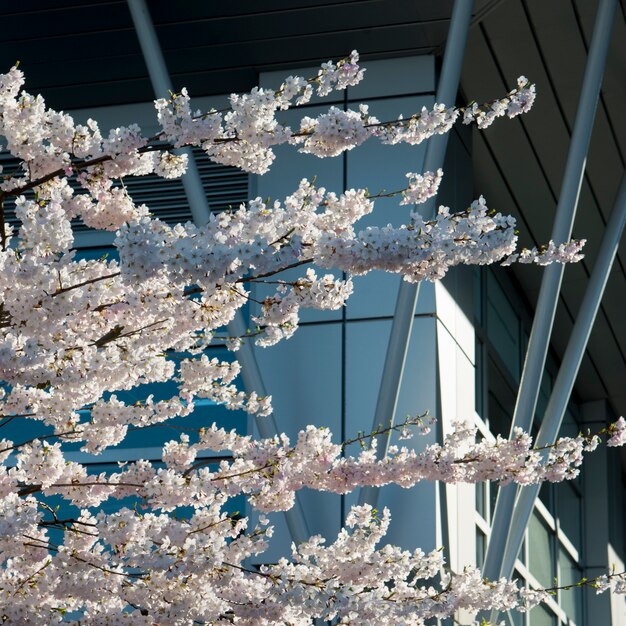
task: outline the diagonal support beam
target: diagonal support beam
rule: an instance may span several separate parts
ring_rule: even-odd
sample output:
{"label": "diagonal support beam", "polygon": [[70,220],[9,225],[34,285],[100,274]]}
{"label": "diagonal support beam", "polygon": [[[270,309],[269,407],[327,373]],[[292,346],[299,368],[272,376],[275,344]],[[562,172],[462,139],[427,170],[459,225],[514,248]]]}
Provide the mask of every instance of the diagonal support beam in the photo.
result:
{"label": "diagonal support beam", "polygon": [[[568,241],[571,236],[597,106],[611,34],[617,0],[600,0],[590,49],[587,60],[579,102],[551,237],[556,243]],[[564,268],[561,264],[552,264],[545,269],[542,281],[511,427],[511,435],[516,427],[528,432],[531,428],[557,305]],[[501,567],[515,502],[516,490],[514,485],[508,485],[499,489],[488,548],[482,574],[489,579],[497,579],[501,574]]]}
{"label": "diagonal support beam", "polygon": [[[401,281],[396,303],[392,325],[372,428],[372,433],[380,425],[387,424],[394,419],[399,393],[414,317],[415,308],[419,292],[419,285]],[[470,22],[472,16],[473,0],[455,0],[444,55],[442,68],[437,88],[437,102],[451,106],[455,104],[460,78]],[[443,166],[447,146],[448,134],[433,136],[428,142],[422,171],[435,171]],[[359,504],[368,503],[375,507],[378,499],[379,488],[371,487],[363,487],[359,495]],[[377,457],[382,458],[386,455],[390,436],[378,441]],[[434,217],[436,210],[435,197],[426,206],[426,212],[429,217]]]}
{"label": "diagonal support beam", "polygon": [[[145,0],[127,0],[135,28],[156,97],[162,97],[173,91],[171,81],[159,42]],[[188,155],[188,169],[182,180],[186,197],[195,223],[201,225],[207,222],[211,213],[193,154],[190,150],[181,150]],[[245,341],[238,354],[238,360],[241,365],[244,388],[249,393],[253,391],[262,396],[267,395],[252,345]],[[294,542],[301,543],[310,537],[300,500],[296,497],[296,503],[293,508],[285,512],[286,522]],[[262,438],[272,437],[279,433],[274,415],[266,417],[256,417],[256,425]],[[233,336],[245,336],[246,326],[239,310],[229,326],[229,333]]]}
{"label": "diagonal support beam", "polygon": [[[612,212],[600,245],[598,257],[588,283],[583,300],[556,379],[535,443],[536,448],[551,445],[556,441],[575,381],[603,295],[626,223],[626,172],[622,180]],[[523,540],[524,534],[540,489],[540,484],[518,488],[519,494],[515,505],[511,527],[504,553],[500,575],[510,577]]]}

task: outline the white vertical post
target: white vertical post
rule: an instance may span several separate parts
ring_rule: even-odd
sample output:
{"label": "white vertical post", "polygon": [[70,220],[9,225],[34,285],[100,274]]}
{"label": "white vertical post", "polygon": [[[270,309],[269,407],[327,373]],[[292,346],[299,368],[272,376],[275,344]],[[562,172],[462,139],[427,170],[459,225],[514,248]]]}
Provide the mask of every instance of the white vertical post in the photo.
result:
{"label": "white vertical post", "polygon": [[[600,0],[591,44],[587,60],[581,92],[552,232],[552,240],[559,244],[570,239],[584,173],[585,164],[599,96],[610,39],[616,5],[616,0]],[[532,424],[542,377],[564,269],[559,263],[546,267],[543,276],[510,432],[519,427],[528,432]],[[514,506],[516,491],[514,484],[499,489],[483,573],[486,578],[494,579],[499,576]]]}
{"label": "white vertical post", "polygon": [[[399,393],[414,317],[415,308],[419,291],[419,284],[413,284],[401,281],[396,304],[373,423],[372,432],[380,425],[386,425],[393,421],[398,401]],[[451,106],[455,104],[460,78],[473,5],[473,0],[455,0],[444,55],[442,68],[437,88],[437,102]],[[435,171],[443,166],[447,144],[448,134],[436,135],[429,139],[422,169],[426,171]],[[375,506],[378,500],[379,488],[365,487],[360,490],[359,504],[369,503]],[[385,456],[389,440],[388,436],[381,441],[379,437],[377,454],[380,459]],[[435,214],[436,201],[433,197],[427,206],[427,211],[431,217]]]}
{"label": "white vertical post", "polygon": [[[127,0],[154,91],[156,97],[163,97],[172,91],[172,84],[157,36],[145,0]],[[191,150],[188,150],[188,166],[186,174],[181,178],[194,222],[199,225],[206,224],[210,215],[210,210],[199,173]],[[244,387],[247,393],[254,391],[261,396],[267,395],[263,381],[253,348],[249,341],[245,341],[238,354],[238,360],[241,364]],[[293,540],[298,544],[310,537],[300,502],[296,496],[296,502],[293,508],[285,512],[286,521]],[[273,415],[266,417],[257,417],[256,422],[260,435],[265,438],[274,436],[279,432]],[[245,335],[246,326],[238,310],[235,317],[229,325],[229,333],[234,336]]]}

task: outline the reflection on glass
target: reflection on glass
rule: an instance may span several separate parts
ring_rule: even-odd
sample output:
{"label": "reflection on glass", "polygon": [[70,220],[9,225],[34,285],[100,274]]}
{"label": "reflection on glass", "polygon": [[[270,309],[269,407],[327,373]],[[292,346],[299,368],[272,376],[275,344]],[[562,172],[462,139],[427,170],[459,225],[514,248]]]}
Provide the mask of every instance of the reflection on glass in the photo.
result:
{"label": "reflection on glass", "polygon": [[487,501],[486,488],[487,488],[485,483],[477,483],[475,489],[475,496],[476,502],[475,504],[477,512],[481,515],[481,517],[487,521]]}
{"label": "reflection on glass", "polygon": [[499,434],[507,438],[509,437],[512,417],[515,405],[517,390],[510,383],[502,373],[495,361],[490,356],[488,359],[488,413],[490,430],[495,435]]}
{"label": "reflection on glass", "polygon": [[554,626],[556,623],[556,616],[550,611],[542,605],[539,605],[531,610],[529,616],[529,626]]}
{"label": "reflection on glass", "polygon": [[478,568],[482,568],[484,564],[484,560],[486,548],[486,536],[481,530],[477,528],[476,531],[476,564]]}
{"label": "reflection on glass", "polygon": [[582,543],[581,498],[575,487],[568,482],[570,481],[566,481],[556,486],[556,491],[558,503],[558,512],[559,522],[562,530],[577,550],[580,552],[582,548]]}
{"label": "reflection on glass", "polygon": [[549,530],[540,519],[537,512],[534,511],[529,523],[528,536],[529,569],[542,587],[548,587],[552,586],[553,580],[555,574],[554,569],[552,545],[553,538]]}
{"label": "reflection on glass", "polygon": [[[570,618],[578,624],[582,624],[582,601],[583,593],[582,588],[578,587],[568,590],[564,590],[560,592],[559,603]],[[575,584],[582,579],[582,569],[578,567],[565,550],[561,547],[559,550],[559,586],[565,586]]]}
{"label": "reflection on glass", "polygon": [[555,512],[554,504],[553,491],[553,485],[544,481],[540,489],[539,498],[541,501],[552,515],[554,516]]}
{"label": "reflection on glass", "polygon": [[487,335],[494,348],[504,362],[506,367],[515,380],[519,381],[521,356],[520,335],[520,320],[514,308],[497,282],[492,272],[489,271],[487,285]]}

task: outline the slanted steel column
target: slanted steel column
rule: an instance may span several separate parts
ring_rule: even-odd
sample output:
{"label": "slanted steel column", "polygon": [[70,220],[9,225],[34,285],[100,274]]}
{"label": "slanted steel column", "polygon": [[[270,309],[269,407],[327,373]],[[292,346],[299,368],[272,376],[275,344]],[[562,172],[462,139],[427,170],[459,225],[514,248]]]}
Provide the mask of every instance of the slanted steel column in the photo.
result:
{"label": "slanted steel column", "polygon": [[[616,5],[616,0],[600,0],[591,44],[587,60],[581,92],[551,237],[557,243],[568,241],[571,236],[586,160],[610,39]],[[518,427],[528,432],[531,428],[542,377],[564,269],[561,264],[554,264],[545,268],[543,276],[513,418],[511,432]],[[494,579],[499,577],[515,501],[516,490],[514,485],[508,485],[499,490],[483,572],[485,578]]]}
{"label": "slanted steel column", "polygon": [[[167,97],[173,90],[170,78],[148,8],[144,0],[128,0],[128,4],[156,98]],[[183,149],[175,152],[188,155],[188,166],[186,174],[181,179],[194,222],[198,225],[203,225],[208,221],[210,212],[198,170],[191,149]]]}
{"label": "slanted steel column", "polygon": [[[396,303],[390,337],[387,350],[372,429],[376,430],[379,425],[388,425],[394,418],[409,342],[420,285],[401,281]],[[459,84],[468,32],[472,14],[473,0],[455,0],[444,55],[442,68],[437,88],[436,102],[454,106]],[[443,166],[449,134],[435,135],[429,139],[423,164],[422,171],[435,171]],[[379,488],[365,487],[360,490],[359,504],[369,503],[375,506],[378,498]],[[378,440],[378,458],[385,457],[389,441],[389,436]],[[428,202],[425,213],[431,219],[436,213],[435,197]]]}
{"label": "slanted steel column", "polygon": [[[593,270],[570,338],[535,442],[535,447],[544,447],[552,444],[556,441],[573,387],[578,372],[619,245],[626,221],[626,173],[625,173],[608,223],[600,245],[598,257]],[[500,571],[500,576],[511,577],[515,562],[541,485],[537,484],[518,489],[519,495],[516,502]]]}
{"label": "slanted steel column", "polygon": [[[156,97],[165,97],[172,91],[171,81],[157,36],[145,0],[127,0],[154,91]],[[192,151],[189,149],[180,151],[188,154],[188,166],[186,174],[181,178],[194,222],[198,225],[206,224],[211,213]],[[249,393],[253,391],[262,396],[267,395],[263,381],[253,348],[249,341],[245,341],[236,358],[241,365],[244,388]],[[285,518],[293,540],[298,544],[310,537],[300,501],[296,496],[296,502],[293,508],[285,512]],[[261,437],[268,438],[279,433],[274,415],[266,417],[256,417],[256,423]],[[245,336],[246,326],[239,310],[228,328],[232,336]]]}

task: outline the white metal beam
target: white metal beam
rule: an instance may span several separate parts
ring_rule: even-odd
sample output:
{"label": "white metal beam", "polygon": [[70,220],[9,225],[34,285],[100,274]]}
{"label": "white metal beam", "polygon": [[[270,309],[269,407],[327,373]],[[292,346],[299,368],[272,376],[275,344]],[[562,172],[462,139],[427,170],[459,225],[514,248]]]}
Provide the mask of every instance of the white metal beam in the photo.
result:
{"label": "white metal beam", "polygon": [[[419,285],[401,281],[397,299],[372,428],[373,432],[381,425],[386,425],[393,421],[398,401],[399,393],[414,317],[415,308],[419,292]],[[454,106],[459,85],[467,37],[472,15],[473,0],[455,0],[444,55],[441,73],[438,83],[436,99],[438,103]],[[422,171],[435,171],[443,166],[449,134],[436,135],[429,139],[423,164]],[[365,487],[360,490],[359,504],[369,503],[375,506],[378,500],[379,488]],[[389,436],[378,439],[378,458],[384,457],[387,451]],[[430,218],[434,217],[436,210],[436,198],[432,198],[425,208],[426,215]]]}
{"label": "white metal beam", "polygon": [[[616,5],[616,0],[600,0],[592,39],[587,60],[581,92],[551,237],[557,243],[568,241],[571,235],[599,96],[610,39]],[[546,268],[543,276],[511,427],[511,435],[516,427],[530,432],[535,410],[557,304],[564,268],[561,264],[553,264]],[[486,578],[494,579],[499,577],[514,507],[516,491],[514,484],[499,489],[483,573]]]}
{"label": "white metal beam", "polygon": [[[599,248],[599,253],[587,286],[578,314],[535,442],[535,447],[543,447],[551,445],[556,441],[573,387],[601,301],[626,223],[626,173],[625,173]],[[518,489],[519,494],[514,509],[510,532],[507,540],[499,576],[511,577],[515,562],[541,485],[537,484]]]}
{"label": "white metal beam", "polygon": [[[166,97],[172,90],[172,84],[158,39],[145,0],[127,0],[153,88],[156,97]],[[195,223],[201,225],[207,222],[211,213],[192,151],[188,149],[188,169],[182,180],[187,200]],[[237,359],[241,365],[244,388],[249,393],[253,391],[262,396],[267,395],[259,367],[250,341],[244,341],[237,355]],[[300,500],[296,496],[296,502],[293,508],[284,513],[293,541],[301,543],[310,537]],[[268,438],[279,433],[274,415],[266,417],[256,417],[256,424],[261,437]],[[229,332],[232,336],[245,336],[246,326],[240,311],[237,311],[235,318],[228,326]]]}

